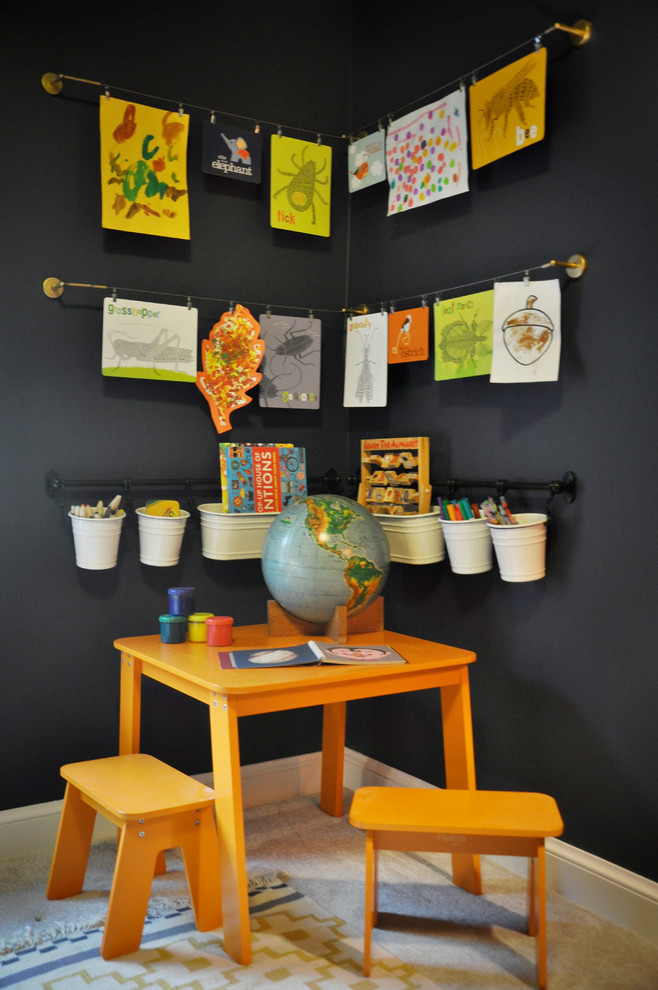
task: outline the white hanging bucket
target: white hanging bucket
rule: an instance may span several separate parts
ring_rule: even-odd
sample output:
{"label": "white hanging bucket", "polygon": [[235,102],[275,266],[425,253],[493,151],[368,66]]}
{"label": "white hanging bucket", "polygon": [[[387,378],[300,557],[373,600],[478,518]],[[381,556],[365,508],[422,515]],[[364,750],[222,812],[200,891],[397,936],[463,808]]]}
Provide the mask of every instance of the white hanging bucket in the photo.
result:
{"label": "white hanging bucket", "polygon": [[260,558],[265,537],[271,523],[278,513],[224,513],[222,503],[210,503],[198,506],[201,520],[202,554],[205,558],[221,560]]}
{"label": "white hanging bucket", "polygon": [[459,574],[472,574],[485,572],[491,569],[493,564],[492,544],[488,523],[484,519],[454,520],[445,520],[441,519],[441,526],[452,571]]}
{"label": "white hanging bucket", "polygon": [[116,566],[122,525],[125,518],[125,514],[113,516],[107,518],[97,517],[80,517],[68,512],[71,519],[76,561],[77,566],[84,569],[109,569]]}
{"label": "white hanging bucket", "polygon": [[444,560],[445,548],[438,508],[434,508],[432,512],[421,514],[398,515],[374,514],[374,518],[378,520],[385,532],[389,543],[391,561],[412,564],[428,564]]}
{"label": "white hanging bucket", "polygon": [[494,525],[487,523],[490,530],[501,578],[509,582],[528,582],[544,578],[546,571],[546,515],[537,513],[514,514],[517,525]]}
{"label": "white hanging bucket", "polygon": [[179,516],[149,515],[144,506],[136,509],[138,520],[140,559],[141,563],[153,566],[173,566],[178,563],[187,521],[190,515],[186,510],[180,510]]}

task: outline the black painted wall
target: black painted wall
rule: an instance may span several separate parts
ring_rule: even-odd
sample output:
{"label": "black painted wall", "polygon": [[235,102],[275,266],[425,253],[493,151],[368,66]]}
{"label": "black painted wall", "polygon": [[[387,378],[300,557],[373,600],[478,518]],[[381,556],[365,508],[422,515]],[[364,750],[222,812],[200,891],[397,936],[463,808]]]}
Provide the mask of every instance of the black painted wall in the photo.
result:
{"label": "black painted wall", "polygon": [[[658,25],[658,6],[647,3],[588,2],[584,4],[485,1],[442,5],[436,19],[417,17],[413,40],[382,19],[362,18],[355,5],[354,54],[369,46],[354,72],[353,127],[380,118],[443,85],[517,46],[557,21],[572,24],[582,16],[593,21],[593,40],[577,49],[556,33],[549,36],[547,139],[470,175],[470,193],[389,218],[386,194],[373,187],[352,195],[350,295],[378,307],[380,302],[499,275],[582,252],[590,266],[580,281],[549,271],[563,283],[560,382],[531,385],[490,385],[486,378],[436,383],[430,363],[389,368],[389,402],[385,411],[349,411],[351,463],[357,463],[360,437],[429,434],[432,477],[553,480],[572,470],[578,477],[577,501],[552,500],[546,580],[518,585],[502,582],[495,572],[471,577],[453,575],[445,562],[423,567],[395,565],[386,593],[387,619],[398,628],[477,650],[478,660],[471,673],[478,782],[480,787],[543,790],[556,796],[566,824],[564,841],[658,880],[647,839],[657,828],[655,590],[656,538],[644,510],[656,487],[655,439],[656,401],[655,179],[657,159],[651,107],[658,81],[651,40]],[[438,784],[442,781],[436,746],[437,701],[429,698],[368,704],[353,727],[352,746]],[[514,506],[542,512],[546,496],[529,494],[512,498]]]}
{"label": "black painted wall", "polygon": [[[60,798],[59,765],[115,751],[119,669],[113,638],[154,631],[170,584],[195,584],[200,606],[233,614],[238,622],[264,621],[266,596],[258,560],[227,564],[201,558],[198,520],[191,521],[179,567],[164,571],[139,565],[136,520],[126,520],[117,569],[95,573],[76,569],[66,506],[46,495],[45,476],[53,468],[64,478],[211,476],[217,471],[217,437],[204,399],[193,386],[102,379],[99,371],[102,291],[70,288],[56,301],[41,292],[47,276],[194,296],[202,338],[228,307],[211,299],[242,300],[258,316],[266,304],[323,310],[323,401],[318,413],[261,411],[256,401],[234,417],[231,439],[289,439],[306,446],[312,475],[333,466],[345,477],[357,469],[360,438],[415,433],[430,435],[432,475],[550,480],[573,470],[579,478],[576,502],[553,499],[545,581],[509,586],[492,573],[473,577],[453,576],[446,562],[422,567],[393,565],[385,596],[388,625],[477,650],[471,677],[479,786],[547,790],[557,797],[566,822],[565,841],[657,880],[650,841],[657,828],[653,583],[655,540],[642,510],[656,488],[654,438],[655,156],[650,116],[658,79],[650,47],[658,26],[658,9],[640,0],[619,4],[592,0],[586,10],[563,3],[473,0],[459,5],[420,4],[412,37],[382,15],[380,5],[295,3],[239,7],[159,3],[156,17],[134,20],[113,11],[106,29],[89,17],[90,4],[68,3],[46,22],[15,12],[1,40],[6,77],[2,267],[2,473],[5,492],[1,724],[7,741],[0,805],[6,809]],[[547,140],[471,175],[469,194],[387,219],[385,186],[346,196],[344,141],[334,138],[332,238],[325,240],[270,230],[267,180],[261,189],[209,178],[200,173],[201,106],[271,122],[337,135],[385,116],[509,50],[558,20],[571,24],[580,16],[594,21],[593,41],[578,50],[555,34],[549,40]],[[390,368],[388,408],[371,412],[342,409],[343,305],[409,296],[514,271],[579,252],[589,259],[583,279],[563,281],[561,381],[532,386],[490,385],[485,379],[435,384],[430,364]],[[104,231],[100,226],[97,88],[67,82],[60,97],[46,96],[39,79],[51,70],[182,102],[192,115],[189,170],[192,240],[188,243]],[[353,705],[348,720],[348,745],[435,783],[442,783],[438,698],[432,693]],[[210,768],[206,721],[197,704],[146,684],[143,745],[191,773]],[[243,720],[240,740],[244,764],[316,750],[320,742],[319,712],[314,710]],[[542,494],[515,498],[515,507],[542,510]]]}

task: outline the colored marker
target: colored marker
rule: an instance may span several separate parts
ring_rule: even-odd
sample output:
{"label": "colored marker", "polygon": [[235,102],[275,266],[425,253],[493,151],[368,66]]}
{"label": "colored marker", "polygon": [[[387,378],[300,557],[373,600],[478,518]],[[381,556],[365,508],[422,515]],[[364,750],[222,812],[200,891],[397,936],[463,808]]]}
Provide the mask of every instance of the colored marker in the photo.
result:
{"label": "colored marker", "polygon": [[470,508],[470,504],[466,498],[460,500],[459,504],[462,511],[463,518],[466,520],[473,518]]}
{"label": "colored marker", "polygon": [[516,524],[516,521],[513,516],[510,510],[507,502],[505,498],[501,497],[501,503],[510,525]]}

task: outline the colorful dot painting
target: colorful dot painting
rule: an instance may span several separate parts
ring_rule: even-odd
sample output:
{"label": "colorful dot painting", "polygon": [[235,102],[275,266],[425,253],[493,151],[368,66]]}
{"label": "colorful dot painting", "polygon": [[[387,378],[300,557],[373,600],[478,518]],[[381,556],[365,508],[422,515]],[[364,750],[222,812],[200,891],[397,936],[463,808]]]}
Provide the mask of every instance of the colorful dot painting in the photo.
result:
{"label": "colorful dot painting", "polygon": [[446,98],[406,115],[391,123],[386,135],[386,159],[389,188],[388,215],[394,214],[468,191],[467,134],[465,104],[465,92],[458,90]]}

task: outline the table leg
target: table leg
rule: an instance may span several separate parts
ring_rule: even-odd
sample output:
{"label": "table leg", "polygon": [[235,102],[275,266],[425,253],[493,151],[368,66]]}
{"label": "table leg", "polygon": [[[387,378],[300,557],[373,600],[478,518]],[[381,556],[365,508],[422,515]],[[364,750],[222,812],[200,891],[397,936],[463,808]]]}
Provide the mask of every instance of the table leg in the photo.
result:
{"label": "table leg", "polygon": [[[463,668],[458,684],[441,687],[441,696],[446,784],[447,788],[476,788],[472,720],[468,668]],[[474,894],[482,894],[481,873],[479,855],[457,854],[452,856],[453,874],[453,883]]]}
{"label": "table leg", "polygon": [[119,755],[140,752],[141,699],[141,680],[142,664],[141,660],[126,653],[121,653],[120,701]]}
{"label": "table leg", "polygon": [[346,702],[337,702],[323,705],[322,767],[321,772],[321,788],[320,807],[325,813],[335,817],[341,817],[343,806],[343,785],[346,708]]}
{"label": "table leg", "polygon": [[238,964],[247,965],[251,962],[251,946],[246,861],[237,715],[225,697],[213,695],[210,704],[210,720],[213,778],[217,824],[220,844],[221,890],[224,925],[224,949]]}

